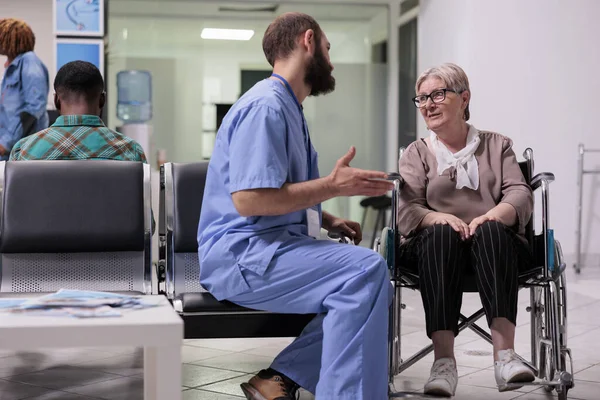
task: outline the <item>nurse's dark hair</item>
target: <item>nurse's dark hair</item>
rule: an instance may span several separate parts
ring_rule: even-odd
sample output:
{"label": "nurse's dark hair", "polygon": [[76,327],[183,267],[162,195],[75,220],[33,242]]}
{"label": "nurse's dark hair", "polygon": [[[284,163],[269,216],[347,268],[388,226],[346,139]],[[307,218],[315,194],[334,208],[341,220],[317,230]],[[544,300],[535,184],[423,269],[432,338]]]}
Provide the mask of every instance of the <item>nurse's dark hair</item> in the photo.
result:
{"label": "nurse's dark hair", "polygon": [[16,58],[19,55],[34,50],[35,42],[35,36],[32,30],[27,23],[19,19],[9,18],[0,19],[0,51],[7,56],[9,60]]}
{"label": "nurse's dark hair", "polygon": [[66,64],[60,68],[56,75],[54,82],[54,90],[62,101],[73,101],[83,99],[88,102],[92,102],[98,99],[104,90],[104,82],[101,73],[95,65],[85,61],[74,61]]}
{"label": "nurse's dark hair", "polygon": [[319,25],[314,18],[306,14],[295,12],[290,12],[278,16],[268,27],[264,35],[262,44],[264,53],[270,65],[274,66],[275,61],[287,58],[296,48],[298,37],[311,28],[314,32],[316,43],[320,43],[322,31]]}

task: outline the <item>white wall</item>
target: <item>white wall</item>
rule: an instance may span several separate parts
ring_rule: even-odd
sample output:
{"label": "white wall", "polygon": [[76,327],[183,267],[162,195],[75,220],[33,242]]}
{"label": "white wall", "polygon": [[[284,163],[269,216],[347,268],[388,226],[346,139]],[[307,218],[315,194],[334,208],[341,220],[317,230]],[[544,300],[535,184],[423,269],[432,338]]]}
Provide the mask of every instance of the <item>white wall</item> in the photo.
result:
{"label": "white wall", "polygon": [[[54,52],[53,47],[54,39],[52,21],[52,1],[48,0],[0,0],[0,18],[18,18],[23,20],[30,25],[36,37],[35,51],[38,56],[47,67],[50,75],[50,84],[52,88],[53,77],[55,73],[54,62]],[[4,64],[5,58],[1,56],[0,65],[0,77],[4,75]],[[52,101],[53,90],[51,89],[49,95],[49,108],[54,108]]]}
{"label": "white wall", "polygon": [[[551,185],[551,222],[566,253],[573,253],[575,248],[577,146],[580,141],[587,146],[600,148],[600,137],[597,133],[597,98],[600,91],[600,53],[597,49],[597,40],[600,36],[600,25],[596,22],[600,11],[600,0],[561,1],[557,0],[452,0],[420,0],[418,70],[449,61],[461,65],[469,76],[472,92],[471,112],[473,124],[478,128],[492,130],[508,135],[514,140],[514,149],[519,157],[526,147],[534,148],[536,172],[553,171],[557,181]],[[585,202],[584,224],[589,253],[599,253],[592,245],[600,240],[600,201]],[[592,186],[592,177],[587,177],[584,197],[598,199],[596,185]],[[426,136],[426,127],[420,122],[419,136]],[[600,166],[600,156],[596,156],[589,166]]]}
{"label": "white wall", "polygon": [[387,40],[388,38],[388,9],[386,8],[379,13],[374,17],[370,20],[368,31],[369,31],[368,36],[372,44]]}

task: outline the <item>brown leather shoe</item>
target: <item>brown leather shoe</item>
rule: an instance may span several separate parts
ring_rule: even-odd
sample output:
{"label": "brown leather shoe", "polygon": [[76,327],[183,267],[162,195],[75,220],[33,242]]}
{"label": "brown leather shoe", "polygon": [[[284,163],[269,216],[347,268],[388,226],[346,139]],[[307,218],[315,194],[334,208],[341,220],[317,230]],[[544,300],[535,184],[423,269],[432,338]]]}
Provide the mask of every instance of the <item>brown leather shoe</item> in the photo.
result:
{"label": "brown leather shoe", "polygon": [[257,375],[250,379],[248,383],[242,383],[241,388],[248,400],[295,400],[299,386],[290,379],[276,371],[270,368],[267,370],[261,370]]}

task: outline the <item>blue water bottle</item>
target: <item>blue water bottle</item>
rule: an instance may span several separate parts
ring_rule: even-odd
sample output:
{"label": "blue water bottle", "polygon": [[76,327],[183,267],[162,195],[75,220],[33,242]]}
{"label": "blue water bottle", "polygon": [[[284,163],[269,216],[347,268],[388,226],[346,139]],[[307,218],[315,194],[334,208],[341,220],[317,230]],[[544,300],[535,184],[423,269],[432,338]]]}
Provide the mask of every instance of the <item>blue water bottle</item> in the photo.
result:
{"label": "blue water bottle", "polygon": [[130,70],[120,71],[117,75],[118,101],[117,104],[117,117],[126,124],[133,123],[144,123],[148,121],[152,118],[152,95],[151,76],[150,71]]}

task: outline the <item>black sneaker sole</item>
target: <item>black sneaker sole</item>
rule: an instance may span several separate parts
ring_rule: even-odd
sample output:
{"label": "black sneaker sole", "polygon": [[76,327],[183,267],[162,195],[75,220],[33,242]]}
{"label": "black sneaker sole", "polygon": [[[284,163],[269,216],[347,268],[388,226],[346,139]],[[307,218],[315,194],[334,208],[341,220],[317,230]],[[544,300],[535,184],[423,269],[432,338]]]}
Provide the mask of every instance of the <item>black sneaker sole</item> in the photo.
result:
{"label": "black sneaker sole", "polygon": [[253,386],[248,383],[242,383],[240,386],[243,392],[247,399],[248,400],[268,400],[258,392]]}

